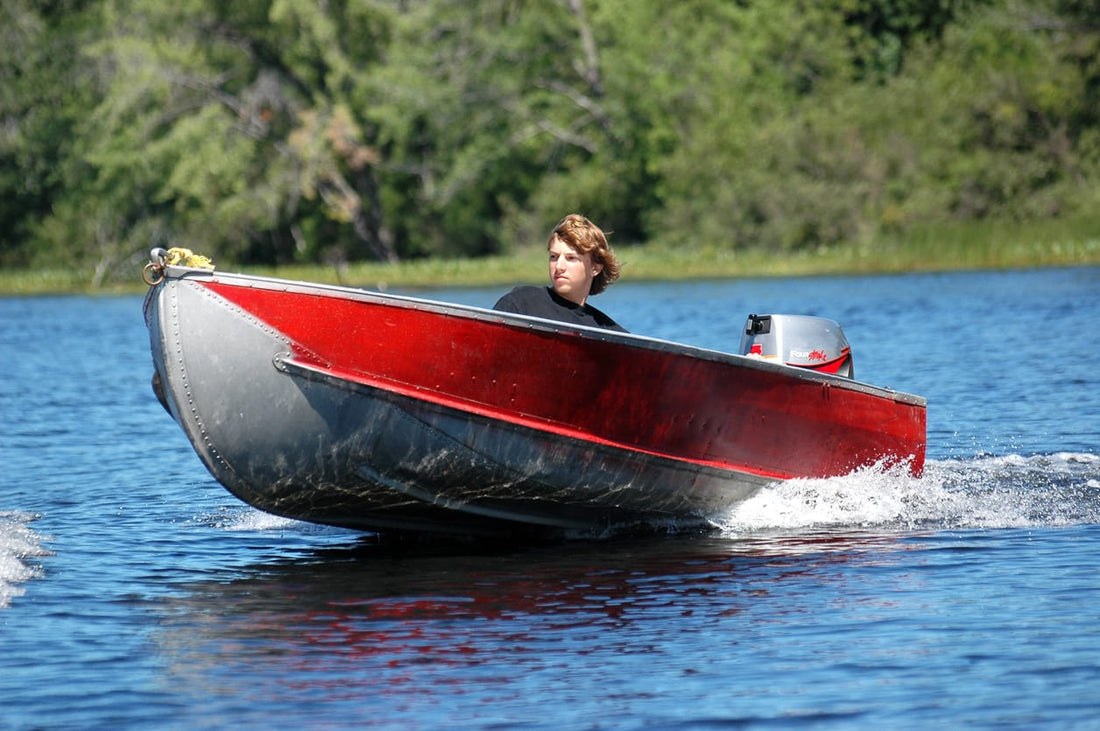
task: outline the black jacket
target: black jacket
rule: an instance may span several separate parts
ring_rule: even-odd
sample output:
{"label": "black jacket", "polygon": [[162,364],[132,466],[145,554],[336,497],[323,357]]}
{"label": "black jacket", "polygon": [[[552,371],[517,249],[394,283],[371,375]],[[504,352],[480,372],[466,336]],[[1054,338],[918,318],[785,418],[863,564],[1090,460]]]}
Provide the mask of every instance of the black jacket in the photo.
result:
{"label": "black jacket", "polygon": [[516,287],[498,300],[493,309],[500,311],[512,312],[577,325],[605,328],[625,332],[627,331],[604,313],[591,305],[578,305],[560,296],[549,287],[527,285]]}

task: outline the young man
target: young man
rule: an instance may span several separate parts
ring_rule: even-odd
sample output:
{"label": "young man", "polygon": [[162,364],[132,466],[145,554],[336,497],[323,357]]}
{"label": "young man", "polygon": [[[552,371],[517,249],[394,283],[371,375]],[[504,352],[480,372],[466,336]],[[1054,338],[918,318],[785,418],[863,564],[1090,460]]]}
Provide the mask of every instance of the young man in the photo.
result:
{"label": "young man", "polygon": [[586,218],[578,214],[568,214],[556,225],[548,240],[550,287],[518,286],[498,301],[493,309],[522,314],[574,324],[626,331],[609,316],[587,303],[589,296],[599,294],[620,276],[620,266],[602,230]]}

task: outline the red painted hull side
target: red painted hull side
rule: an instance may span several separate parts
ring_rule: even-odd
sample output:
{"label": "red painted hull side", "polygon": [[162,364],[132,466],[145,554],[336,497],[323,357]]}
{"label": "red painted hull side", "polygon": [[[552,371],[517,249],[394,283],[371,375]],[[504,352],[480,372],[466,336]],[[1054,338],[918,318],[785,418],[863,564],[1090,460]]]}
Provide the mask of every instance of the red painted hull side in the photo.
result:
{"label": "red painted hull side", "polygon": [[923,470],[927,413],[923,400],[826,375],[629,336],[554,329],[515,317],[369,297],[334,296],[325,292],[241,284],[215,277],[201,283],[282,334],[292,343],[295,357],[323,368],[337,377],[499,420],[579,439],[720,469],[737,470],[776,479],[837,476],[869,464],[907,462],[914,476]]}

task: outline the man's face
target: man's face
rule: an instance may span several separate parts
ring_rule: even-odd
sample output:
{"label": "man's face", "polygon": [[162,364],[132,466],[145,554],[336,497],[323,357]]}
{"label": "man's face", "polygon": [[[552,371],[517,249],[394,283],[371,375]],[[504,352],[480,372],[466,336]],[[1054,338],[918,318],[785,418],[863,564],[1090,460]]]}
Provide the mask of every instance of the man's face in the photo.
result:
{"label": "man's face", "polygon": [[583,305],[590,291],[594,277],[601,271],[602,266],[593,262],[590,254],[581,254],[559,239],[554,237],[549,246],[549,275],[555,292],[560,296],[579,305]]}

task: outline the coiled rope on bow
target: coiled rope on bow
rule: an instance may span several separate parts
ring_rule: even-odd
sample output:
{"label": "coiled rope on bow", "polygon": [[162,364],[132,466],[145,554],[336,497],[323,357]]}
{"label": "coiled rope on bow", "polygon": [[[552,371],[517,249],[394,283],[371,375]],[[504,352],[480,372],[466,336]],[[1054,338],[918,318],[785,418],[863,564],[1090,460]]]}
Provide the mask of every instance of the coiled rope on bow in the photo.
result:
{"label": "coiled rope on bow", "polygon": [[150,253],[150,260],[143,269],[142,278],[148,286],[155,286],[164,280],[164,271],[167,266],[212,270],[215,268],[211,260],[204,255],[196,254],[190,249],[179,247],[174,247],[169,249],[157,248],[152,249]]}

